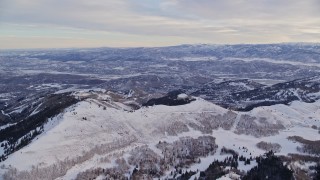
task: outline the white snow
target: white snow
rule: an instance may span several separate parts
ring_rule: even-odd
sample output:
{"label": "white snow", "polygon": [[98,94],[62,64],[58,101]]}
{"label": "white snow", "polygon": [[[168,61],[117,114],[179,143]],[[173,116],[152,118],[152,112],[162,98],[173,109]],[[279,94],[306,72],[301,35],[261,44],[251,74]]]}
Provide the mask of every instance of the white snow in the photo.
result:
{"label": "white snow", "polygon": [[[218,106],[199,98],[188,104],[180,106],[167,106],[161,105],[149,107],[143,107],[140,109],[132,112],[128,112],[129,107],[119,102],[111,102],[99,101],[99,99],[110,99],[111,96],[100,94],[98,99],[88,99],[68,108],[64,112],[53,118],[44,126],[45,132],[39,136],[32,143],[13,154],[4,162],[0,164],[12,165],[20,170],[27,170],[40,163],[44,166],[50,165],[58,160],[75,157],[82,154],[83,151],[88,151],[96,145],[113,143],[115,139],[131,137],[136,137],[137,141],[120,151],[126,152],[134,147],[146,144],[158,154],[162,153],[156,149],[155,144],[160,141],[172,142],[187,136],[195,138],[204,135],[200,132],[189,127],[189,131],[181,133],[176,136],[170,136],[163,131],[167,128],[174,122],[198,122],[199,114],[206,113],[221,115],[229,111]],[[281,105],[277,105],[265,107],[258,107],[249,112],[238,113],[237,119],[235,124],[231,130],[218,129],[213,131],[212,136],[216,138],[216,142],[219,147],[216,154],[207,157],[201,158],[201,164],[195,164],[191,166],[191,170],[205,170],[208,166],[215,159],[223,160],[227,155],[220,155],[221,148],[224,147],[231,149],[248,158],[258,156],[265,153],[263,150],[257,148],[256,144],[261,141],[275,143],[279,143],[282,147],[278,155],[286,155],[289,153],[298,153],[296,149],[298,144],[288,140],[287,137],[296,135],[311,140],[319,140],[319,136],[318,131],[309,127],[312,125],[320,126],[320,101],[313,103],[304,103],[296,101],[289,106]],[[270,123],[279,121],[285,125],[286,130],[281,131],[277,135],[259,138],[255,138],[254,136],[234,133],[239,118],[241,114],[246,114],[256,117],[265,117]],[[88,169],[92,167],[111,165],[113,163],[106,163],[102,164],[97,162],[101,156],[96,156],[91,159],[70,169],[65,177],[67,178],[74,178],[79,170]],[[239,169],[246,171],[257,165],[252,160],[250,165],[246,165],[239,163]]]}
{"label": "white snow", "polygon": [[8,114],[16,113],[20,113],[29,106],[27,105],[24,105],[20,106],[15,109]]}
{"label": "white snow", "polygon": [[178,99],[187,99],[188,97],[188,95],[184,93],[180,94],[179,94],[177,98]]}
{"label": "white snow", "polygon": [[190,57],[186,56],[188,57],[174,58],[164,58],[164,60],[171,61],[214,61],[218,59],[214,56],[208,56],[194,57]]}
{"label": "white snow", "polygon": [[130,90],[127,96],[127,98],[128,98],[132,97],[135,92],[136,91]]}
{"label": "white snow", "polygon": [[38,113],[40,111],[38,110],[39,108],[42,104],[41,102],[33,111],[29,116],[32,116]]}
{"label": "white snow", "polygon": [[112,69],[117,70],[118,70],[122,71],[126,69],[125,67],[116,67]]}
{"label": "white snow", "polygon": [[231,180],[240,179],[240,175],[236,174],[231,172],[231,173],[225,175],[217,179],[218,180]]}
{"label": "white snow", "polygon": [[316,67],[320,67],[319,63],[309,63],[293,61],[283,60],[279,60],[267,58],[241,58],[229,57],[227,58],[223,58],[226,60],[239,60],[247,62],[258,61],[263,61],[271,63],[280,64],[288,64],[298,66],[307,66]]}
{"label": "white snow", "polygon": [[[143,142],[154,142],[164,136],[158,128],[173,121],[172,115],[179,117],[182,113],[192,117],[192,113],[197,114],[204,111],[212,111],[218,113],[228,111],[211,103],[202,100],[198,100],[184,106],[178,106],[174,108],[166,106],[156,106],[148,108],[142,108],[132,113],[117,109],[107,107],[104,111],[103,106],[99,107],[92,98],[77,104],[73,107],[67,108],[65,112],[54,118],[45,126],[45,131],[37,140],[10,156],[5,162],[5,164],[11,164],[19,169],[27,169],[36,164],[41,163],[52,163],[59,159],[61,160],[67,157],[71,158],[80,154],[85,150],[90,150],[94,145],[113,142],[112,141],[117,138],[128,135],[137,136]],[[88,120],[83,120],[84,116]]]}
{"label": "white snow", "polygon": [[10,117],[10,115],[6,113],[2,110],[1,109],[1,113],[6,116],[9,117]]}
{"label": "white snow", "polygon": [[1,93],[0,95],[0,99],[1,98],[11,97],[12,96],[11,93]]}
{"label": "white snow", "polygon": [[0,130],[3,129],[4,129],[11,126],[17,124],[15,123],[11,123],[13,124],[8,124],[1,126],[0,125]]}
{"label": "white snow", "polygon": [[52,83],[48,83],[46,84],[42,84],[42,86],[54,88],[61,88],[62,84]]}
{"label": "white snow", "polygon": [[229,85],[234,86],[241,86],[249,90],[251,90],[255,89],[242,82],[230,82]]}

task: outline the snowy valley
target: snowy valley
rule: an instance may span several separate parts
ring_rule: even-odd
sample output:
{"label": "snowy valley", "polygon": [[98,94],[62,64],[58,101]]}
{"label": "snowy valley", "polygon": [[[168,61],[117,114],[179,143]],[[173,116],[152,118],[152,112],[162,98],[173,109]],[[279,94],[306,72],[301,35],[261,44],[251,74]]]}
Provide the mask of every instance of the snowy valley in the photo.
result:
{"label": "snowy valley", "polygon": [[[283,179],[312,179],[319,173],[320,151],[320,67],[319,44],[275,44],[273,45],[193,45],[185,45],[176,47],[117,49],[108,48],[81,50],[38,50],[25,52],[17,51],[3,53],[0,57],[0,88],[0,179],[55,179],[59,180],[72,179],[244,179],[251,179],[256,174]],[[43,66],[32,66],[39,63]]]}

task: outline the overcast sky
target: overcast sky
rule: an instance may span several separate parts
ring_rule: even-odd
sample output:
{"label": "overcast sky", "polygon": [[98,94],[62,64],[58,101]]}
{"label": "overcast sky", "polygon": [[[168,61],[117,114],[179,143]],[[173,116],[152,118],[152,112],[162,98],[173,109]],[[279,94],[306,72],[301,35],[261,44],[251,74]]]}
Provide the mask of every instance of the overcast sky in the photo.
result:
{"label": "overcast sky", "polygon": [[54,48],[77,47],[124,47],[147,46],[159,46],[200,43],[225,44],[250,43],[306,42],[320,42],[320,0],[0,0],[0,49],[17,48]]}

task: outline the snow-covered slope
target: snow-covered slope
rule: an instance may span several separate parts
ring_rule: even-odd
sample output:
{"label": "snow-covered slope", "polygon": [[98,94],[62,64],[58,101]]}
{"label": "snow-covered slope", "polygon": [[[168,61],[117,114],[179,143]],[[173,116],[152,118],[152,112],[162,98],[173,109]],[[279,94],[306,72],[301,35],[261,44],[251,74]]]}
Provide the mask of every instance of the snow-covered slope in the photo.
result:
{"label": "snow-covered slope", "polygon": [[[223,147],[233,149],[241,155],[249,158],[263,154],[265,150],[257,148],[257,143],[263,141],[271,143],[277,143],[281,145],[278,155],[286,155],[290,153],[299,153],[296,148],[298,144],[288,140],[288,136],[300,136],[309,140],[319,140],[318,130],[311,128],[311,126],[320,127],[320,100],[310,104],[296,101],[289,106],[285,105],[277,105],[256,108],[248,112],[238,112],[225,109],[199,98],[187,104],[178,106],[170,106],[158,105],[139,109],[134,111],[124,104],[110,100],[106,101],[101,94],[98,98],[88,98],[66,109],[61,113],[48,121],[44,128],[44,132],[29,145],[9,156],[7,160],[1,163],[8,167],[16,167],[19,171],[24,170],[30,171],[33,167],[44,168],[70,159],[76,162],[73,166],[67,167],[65,172],[58,176],[64,179],[75,179],[77,174],[91,168],[106,167],[112,167],[118,164],[114,161],[120,157],[129,158],[131,152],[138,147],[142,147],[146,145],[159,156],[164,156],[156,146],[159,141],[173,143],[184,137],[197,138],[208,135],[214,137],[218,148],[217,152]],[[205,157],[200,157],[203,163],[195,167],[191,166],[191,170],[204,170],[215,159],[223,159],[219,152]],[[253,167],[254,163],[249,166],[239,164],[241,170],[248,170]],[[3,173],[7,170],[3,169],[0,172]],[[106,161],[100,160],[107,157]]]}
{"label": "snow-covered slope", "polygon": [[[23,149],[11,156],[6,161],[7,164],[11,164],[20,168],[30,168],[32,164],[54,162],[55,159],[62,159],[79,155],[83,151],[88,151],[96,145],[109,143],[117,139],[129,137],[135,137],[136,140],[143,143],[156,142],[167,134],[174,134],[185,131],[184,127],[175,128],[174,123],[183,125],[189,122],[196,122],[195,118],[199,116],[204,112],[216,114],[222,114],[228,111],[213,104],[200,99],[199,100],[184,106],[171,107],[163,105],[140,109],[136,111],[132,112],[107,107],[98,101],[93,99],[87,99],[65,110],[65,112],[53,118],[45,126],[45,132],[39,138]],[[22,161],[26,163],[17,163]]]}

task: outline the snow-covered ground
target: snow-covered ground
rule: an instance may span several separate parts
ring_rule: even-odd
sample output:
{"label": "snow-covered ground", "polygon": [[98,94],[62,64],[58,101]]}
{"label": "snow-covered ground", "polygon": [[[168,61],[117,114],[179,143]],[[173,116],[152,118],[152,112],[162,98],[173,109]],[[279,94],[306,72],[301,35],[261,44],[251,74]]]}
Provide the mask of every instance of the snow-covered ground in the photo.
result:
{"label": "snow-covered ground", "polygon": [[238,60],[247,62],[258,61],[262,61],[271,63],[280,64],[288,64],[298,66],[307,66],[316,67],[320,67],[320,65],[317,63],[316,62],[312,63],[311,62],[307,63],[298,62],[294,61],[282,60],[278,60],[267,58],[241,58],[227,57],[229,58],[225,58],[225,60]]}
{"label": "snow-covered ground", "polygon": [[[160,141],[173,142],[177,140],[181,137],[189,137],[196,138],[205,134],[189,126],[190,123],[199,124],[201,118],[208,114],[217,116],[226,114],[229,110],[223,108],[199,98],[189,104],[178,106],[167,106],[161,105],[150,107],[144,107],[135,111],[129,111],[130,107],[118,102],[110,102],[110,96],[101,95],[96,99],[87,99],[76,104],[68,108],[62,113],[50,119],[44,128],[45,131],[30,144],[20,150],[9,156],[7,160],[1,163],[7,166],[11,165],[19,170],[29,170],[34,166],[46,167],[66,158],[75,158],[90,150],[96,146],[115,143],[118,140],[125,139],[134,137],[135,142],[125,145],[122,149],[113,150],[105,154],[97,154],[91,158],[84,162],[75,166],[69,170],[63,179],[74,179],[78,172],[95,167],[110,167],[114,165],[114,158],[111,154],[117,153],[124,156],[132,149],[139,146],[148,145],[154,152],[162,154],[154,145]],[[287,136],[300,136],[309,140],[319,140],[318,130],[312,129],[312,125],[320,126],[320,101],[311,104],[295,101],[290,106],[282,105],[277,105],[265,107],[258,107],[249,112],[242,113],[236,112],[238,115],[231,130],[226,130],[222,128],[213,131],[210,135],[216,138],[216,144],[219,146],[216,154],[201,158],[201,164],[195,164],[190,167],[190,170],[205,170],[214,159],[223,160],[227,155],[220,155],[221,148],[224,147],[231,149],[248,158],[258,156],[266,152],[264,150],[257,148],[256,144],[262,141],[273,143],[277,143],[281,145],[281,150],[276,154],[283,155],[290,153],[298,153],[296,148],[299,144],[288,140]],[[241,134],[235,134],[236,128],[239,122],[239,116],[244,114],[249,115],[253,117],[257,117],[257,124],[259,118],[266,118],[268,123],[280,123],[286,127],[277,134],[270,136],[257,138],[251,135]],[[249,165],[239,164],[239,170],[247,171],[257,164],[254,162]],[[182,130],[176,127],[177,123],[184,124],[188,130]],[[98,161],[103,157],[108,157],[111,162],[102,162]]]}
{"label": "snow-covered ground", "polygon": [[188,57],[172,58],[164,58],[164,60],[173,61],[214,61],[218,59],[214,56],[203,56],[201,57]]}

